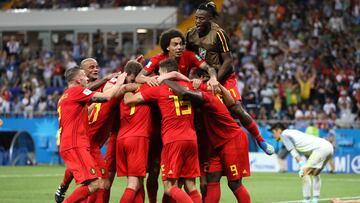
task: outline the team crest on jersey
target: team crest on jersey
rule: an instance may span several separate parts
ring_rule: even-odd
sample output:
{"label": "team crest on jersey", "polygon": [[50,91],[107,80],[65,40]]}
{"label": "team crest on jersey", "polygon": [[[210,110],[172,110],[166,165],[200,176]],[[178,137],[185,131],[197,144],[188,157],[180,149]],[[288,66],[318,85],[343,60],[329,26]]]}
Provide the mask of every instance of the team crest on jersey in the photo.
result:
{"label": "team crest on jersey", "polygon": [[95,168],[90,168],[90,172],[93,176],[94,174],[95,176],[96,172]]}
{"label": "team crest on jersey", "polygon": [[206,49],[205,49],[201,47],[199,49],[199,55],[201,59],[205,60],[206,54]]}
{"label": "team crest on jersey", "polygon": [[91,94],[92,92],[92,91],[88,89],[84,89],[83,92],[83,94],[87,95],[87,96]]}

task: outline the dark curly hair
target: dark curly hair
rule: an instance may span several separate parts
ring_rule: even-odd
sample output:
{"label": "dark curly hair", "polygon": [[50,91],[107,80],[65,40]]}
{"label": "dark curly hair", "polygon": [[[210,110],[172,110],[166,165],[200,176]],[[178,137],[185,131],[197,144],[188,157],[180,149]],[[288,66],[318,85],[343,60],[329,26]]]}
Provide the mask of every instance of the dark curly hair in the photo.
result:
{"label": "dark curly hair", "polygon": [[170,29],[163,32],[160,37],[160,41],[159,43],[161,48],[164,53],[168,53],[169,51],[166,49],[169,47],[171,39],[178,37],[180,37],[181,38],[183,43],[185,43],[185,38],[183,34],[183,33],[176,29]]}

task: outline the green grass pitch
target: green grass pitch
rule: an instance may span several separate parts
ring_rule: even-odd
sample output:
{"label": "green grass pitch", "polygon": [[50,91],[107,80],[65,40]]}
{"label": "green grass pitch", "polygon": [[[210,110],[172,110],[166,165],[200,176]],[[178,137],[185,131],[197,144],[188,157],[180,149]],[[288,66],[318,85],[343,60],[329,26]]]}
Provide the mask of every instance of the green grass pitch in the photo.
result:
{"label": "green grass pitch", "polygon": [[[0,167],[0,203],[45,203],[54,202],[54,193],[62,178],[65,168],[62,166],[36,166],[34,167]],[[253,173],[251,177],[245,178],[243,182],[250,192],[253,203],[278,202],[295,202],[302,199],[301,184],[300,178],[294,173]],[[360,175],[350,174],[322,174],[322,185],[321,202],[330,202],[329,199],[333,197],[360,198]],[[111,203],[119,202],[119,198],[123,192],[126,182],[126,178],[116,178],[112,188],[111,199]],[[221,187],[222,191],[221,202],[228,203],[236,202],[236,200],[231,192],[227,187],[226,178],[223,176]],[[160,183],[159,192],[159,199],[162,194],[162,186]],[[72,183],[70,188],[68,194],[74,189],[75,185]]]}

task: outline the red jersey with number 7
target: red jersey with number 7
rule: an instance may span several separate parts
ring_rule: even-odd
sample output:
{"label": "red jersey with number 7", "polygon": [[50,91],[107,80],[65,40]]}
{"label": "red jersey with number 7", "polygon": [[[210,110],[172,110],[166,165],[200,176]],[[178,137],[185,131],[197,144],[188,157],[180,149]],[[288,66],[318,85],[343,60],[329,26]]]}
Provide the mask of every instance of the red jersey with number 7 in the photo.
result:
{"label": "red jersey with number 7", "polygon": [[[123,100],[120,104],[120,125],[121,127],[118,133],[118,139],[122,138],[131,137],[145,137],[149,138],[152,133],[152,116],[150,104],[143,103],[145,104],[130,105],[132,106],[126,105]],[[146,84],[144,84],[140,87],[139,92],[146,89],[151,87]]]}
{"label": "red jersey with number 7", "polygon": [[[194,111],[190,102],[191,101],[183,100],[176,95],[175,95],[171,88],[164,84],[162,85],[145,89],[145,90],[140,91],[142,96],[145,101],[155,101],[159,107],[160,111],[162,115],[161,131],[162,139],[164,145],[175,141],[179,141],[192,140],[196,141],[196,134],[194,128]],[[177,83],[185,87],[185,88],[192,89],[192,83],[184,81],[174,81]]]}
{"label": "red jersey with number 7", "polygon": [[69,149],[83,147],[90,147],[90,144],[88,134],[89,125],[88,124],[88,103],[95,93],[95,92],[81,86],[76,86],[66,90],[61,97],[58,102],[58,111],[60,134],[60,151],[64,151]]}

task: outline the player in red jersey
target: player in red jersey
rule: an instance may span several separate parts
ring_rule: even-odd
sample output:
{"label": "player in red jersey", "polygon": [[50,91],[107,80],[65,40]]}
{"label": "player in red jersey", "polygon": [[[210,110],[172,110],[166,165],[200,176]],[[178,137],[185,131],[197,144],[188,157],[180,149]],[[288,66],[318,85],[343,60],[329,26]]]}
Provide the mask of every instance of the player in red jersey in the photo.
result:
{"label": "player in red jersey", "polygon": [[72,172],[77,184],[84,184],[75,190],[64,202],[79,202],[87,198],[92,193],[96,191],[100,188],[104,188],[104,183],[101,177],[101,172],[89,151],[90,147],[90,141],[88,135],[88,102],[105,102],[109,100],[114,96],[123,94],[127,89],[128,86],[121,86],[126,76],[126,74],[119,75],[117,82],[114,86],[104,93],[94,92],[86,88],[88,80],[84,70],[78,67],[74,67],[65,71],[65,77],[68,83],[68,88],[63,94],[59,100],[58,105],[60,139],[60,153],[67,167]]}
{"label": "player in red jersey", "polygon": [[[200,174],[198,163],[198,155],[195,130],[194,131],[193,116],[193,109],[190,102],[182,100],[177,96],[165,85],[161,85],[154,87],[145,89],[135,94],[126,94],[124,98],[124,102],[129,105],[133,104],[142,103],[148,101],[155,101],[158,105],[160,109],[162,117],[162,140],[164,145],[162,150],[161,159],[161,165],[162,177],[164,185],[164,192],[177,202],[192,202],[199,203],[201,202],[201,198],[195,186],[195,178],[199,176]],[[177,64],[175,60],[170,58],[160,62],[159,69],[160,77],[164,74],[173,71],[177,71]],[[179,178],[185,178],[185,184],[188,194],[187,194],[177,187],[177,182]],[[178,81],[176,82],[188,88],[192,88],[192,84],[184,81]]]}
{"label": "player in red jersey", "polygon": [[[120,125],[121,127],[118,133],[117,140],[116,156],[117,160],[116,162],[117,174],[119,177],[126,176],[128,179],[126,188],[120,200],[121,203],[132,202],[144,202],[144,198],[145,194],[143,184],[143,180],[146,174],[149,146],[149,140],[152,133],[152,115],[151,106],[148,104],[140,104],[128,106],[122,100],[120,103]],[[128,75],[126,79],[126,83],[133,83],[137,74],[142,70],[142,65],[135,61],[129,61],[125,66],[124,70]],[[138,89],[142,90],[149,87],[148,85],[144,84]]]}
{"label": "player in red jersey", "polygon": [[241,123],[256,140],[261,149],[266,153],[270,155],[274,153],[274,148],[264,140],[259,131],[257,125],[250,115],[246,111],[243,106],[241,100],[241,96],[236,86],[236,79],[232,64],[232,59],[229,38],[223,29],[212,20],[218,16],[215,5],[212,1],[200,4],[195,14],[195,26],[188,31],[186,35],[186,48],[196,53],[212,67],[214,67],[217,71],[217,79],[225,88],[229,90],[231,94],[237,102],[233,107],[228,109],[237,116]]}
{"label": "player in red jersey", "polygon": [[[202,105],[202,116],[207,134],[210,142],[213,148],[213,152],[209,160],[209,168],[207,174],[208,185],[207,186],[207,194],[204,201],[206,203],[217,203],[220,199],[220,180],[223,173],[228,177],[228,184],[239,202],[250,203],[250,196],[246,188],[242,184],[242,177],[250,176],[250,169],[248,153],[248,142],[246,134],[238,125],[232,117],[220,97],[206,91],[198,92],[194,92],[186,89],[171,81],[167,80],[163,82],[168,85],[182,98],[189,98],[190,100]],[[224,101],[227,106],[231,106],[236,103],[228,91],[220,84],[220,89],[222,90]]]}
{"label": "player in red jersey", "polygon": [[[82,59],[80,66],[85,72],[86,75],[89,79],[89,83],[87,84],[87,88],[93,91],[95,91],[102,92],[105,85],[111,78],[115,78],[120,74],[118,73],[113,73],[106,76],[102,79],[99,79],[99,66],[96,60],[92,58],[87,58],[83,60]],[[55,202],[59,203],[63,202],[68,187],[73,179],[73,176],[71,172],[67,169],[64,174],[64,177],[62,182],[58,188],[55,194]],[[114,173],[110,173],[110,177],[114,178]],[[107,147],[107,151],[111,151],[111,147]],[[109,145],[107,146],[111,146],[111,143],[112,139],[110,139]],[[109,107],[109,104],[104,105]],[[92,128],[93,124],[89,127]],[[108,197],[110,195],[108,194],[107,194]],[[109,190],[107,190],[109,194]]]}
{"label": "player in red jersey", "polygon": [[146,83],[152,86],[158,86],[159,82],[153,77],[148,76],[153,73],[157,73],[159,68],[159,63],[163,60],[168,58],[172,58],[176,60],[178,65],[178,72],[179,72],[187,76],[190,74],[190,70],[195,67],[206,70],[210,76],[209,85],[217,84],[216,75],[215,69],[211,67],[203,60],[193,52],[184,50],[184,45],[185,39],[182,33],[174,28],[169,30],[165,31],[161,34],[159,43],[161,48],[163,52],[151,58],[147,65],[143,69],[140,73],[136,78],[136,82],[141,83]]}

